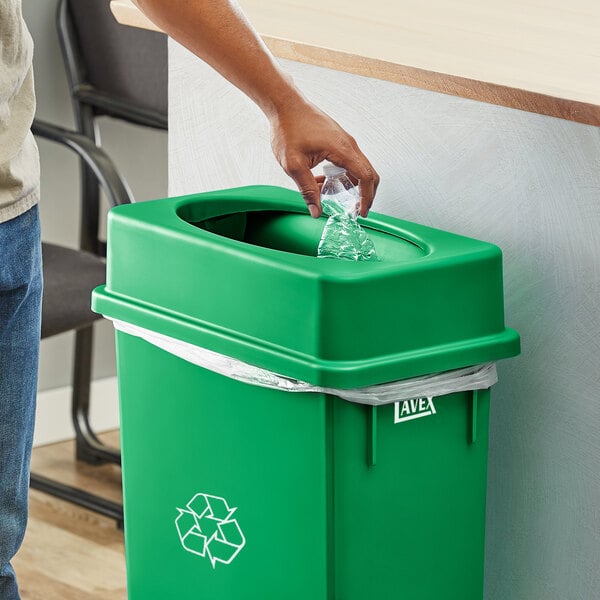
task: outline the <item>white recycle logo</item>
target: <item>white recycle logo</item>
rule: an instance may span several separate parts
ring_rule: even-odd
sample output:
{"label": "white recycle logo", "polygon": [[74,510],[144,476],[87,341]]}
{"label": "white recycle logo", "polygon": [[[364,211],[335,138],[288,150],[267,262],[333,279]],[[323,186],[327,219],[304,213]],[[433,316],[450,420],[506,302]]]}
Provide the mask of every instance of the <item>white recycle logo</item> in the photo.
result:
{"label": "white recycle logo", "polygon": [[217,562],[225,564],[230,564],[247,542],[236,520],[231,517],[238,508],[230,508],[225,499],[207,494],[197,493],[187,504],[185,509],[177,508],[179,514],[175,521],[181,543],[184,549],[201,557],[208,556],[214,569]]}

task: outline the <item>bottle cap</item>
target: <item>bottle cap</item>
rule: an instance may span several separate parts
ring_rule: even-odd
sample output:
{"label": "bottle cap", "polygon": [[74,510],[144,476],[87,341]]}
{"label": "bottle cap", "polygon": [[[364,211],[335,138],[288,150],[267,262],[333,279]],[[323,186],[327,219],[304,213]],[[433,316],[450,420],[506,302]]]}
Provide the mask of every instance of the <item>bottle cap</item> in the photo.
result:
{"label": "bottle cap", "polygon": [[326,161],[323,166],[323,174],[327,177],[332,177],[346,172],[344,168],[340,167]]}

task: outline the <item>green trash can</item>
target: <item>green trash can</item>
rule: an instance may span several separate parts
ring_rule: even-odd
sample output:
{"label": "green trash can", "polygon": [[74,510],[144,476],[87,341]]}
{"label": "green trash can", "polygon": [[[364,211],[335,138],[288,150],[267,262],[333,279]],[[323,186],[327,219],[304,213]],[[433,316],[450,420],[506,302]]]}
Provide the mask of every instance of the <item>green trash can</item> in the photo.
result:
{"label": "green trash can", "polygon": [[[93,292],[94,311],[191,349],[202,348],[231,358],[230,373],[216,373],[132,332],[116,331],[120,400],[127,573],[129,600],[366,600],[482,600],[489,390],[465,391],[374,406],[341,400],[334,391],[361,388],[483,364],[518,354],[519,336],[504,325],[501,251],[490,244],[373,213],[363,222],[381,260],[367,263],[317,259],[316,250],[325,219],[312,220],[298,193],[276,187],[260,186],[206,193],[118,207],[110,212],[107,283]],[[236,380],[237,360],[278,375],[292,384],[297,380],[320,386],[321,392],[291,392]]]}

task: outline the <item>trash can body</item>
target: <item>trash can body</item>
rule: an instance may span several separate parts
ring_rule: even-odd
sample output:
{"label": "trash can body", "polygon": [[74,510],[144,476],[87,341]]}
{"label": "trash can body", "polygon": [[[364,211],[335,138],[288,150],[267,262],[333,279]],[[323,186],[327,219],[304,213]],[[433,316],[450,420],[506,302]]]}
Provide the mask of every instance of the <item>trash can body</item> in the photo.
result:
{"label": "trash can body", "polygon": [[[128,589],[130,600],[213,598],[221,600],[363,600],[367,598],[425,600],[478,600],[482,599],[489,390],[470,391],[376,406],[355,404],[326,393],[290,392],[250,385],[193,364],[126,332],[117,332]],[[381,261],[371,272],[368,265],[336,265],[316,258],[315,222],[301,214],[301,199],[290,191],[260,187],[167,200],[113,213],[109,222],[109,264],[107,285],[94,292],[95,311],[207,348],[293,378],[345,388],[376,384],[507,357],[518,353],[518,334],[504,328],[500,253],[491,245],[403,223],[402,237],[390,219],[375,217],[372,232]],[[257,203],[282,203],[276,216],[264,215],[249,227]],[[201,210],[216,200],[225,205],[223,218]],[[380,312],[357,323],[356,315],[371,305]],[[457,258],[443,254],[445,241],[458,243]],[[377,244],[377,231],[392,239]],[[175,211],[183,224],[164,216]]]}

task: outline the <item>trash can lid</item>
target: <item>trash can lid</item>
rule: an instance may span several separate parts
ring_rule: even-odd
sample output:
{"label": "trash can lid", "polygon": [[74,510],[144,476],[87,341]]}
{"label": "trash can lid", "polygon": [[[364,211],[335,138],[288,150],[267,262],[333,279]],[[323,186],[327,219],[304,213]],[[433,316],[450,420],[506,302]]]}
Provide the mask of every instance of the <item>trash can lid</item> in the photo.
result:
{"label": "trash can lid", "polygon": [[93,307],[97,312],[314,384],[345,388],[358,387],[463,367],[513,356],[519,353],[519,335],[504,325],[501,249],[491,244],[374,213],[360,221],[375,244],[379,262],[355,262],[316,258],[316,249],[326,219],[311,219],[298,192],[271,186],[253,186],[121,206],[110,211],[108,227],[107,283],[93,293]]}

